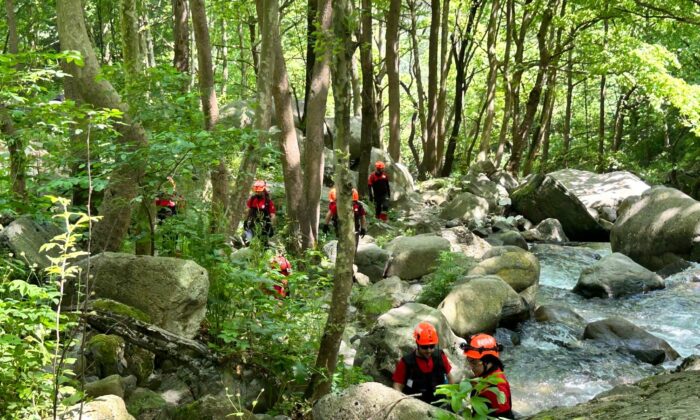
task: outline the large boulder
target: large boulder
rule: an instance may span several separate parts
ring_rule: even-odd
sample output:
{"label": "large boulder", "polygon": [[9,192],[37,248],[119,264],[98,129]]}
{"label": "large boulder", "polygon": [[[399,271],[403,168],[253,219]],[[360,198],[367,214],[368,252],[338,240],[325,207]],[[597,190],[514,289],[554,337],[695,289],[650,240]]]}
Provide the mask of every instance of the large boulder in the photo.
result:
{"label": "large boulder", "polygon": [[424,321],[429,322],[437,329],[439,338],[439,345],[445,352],[454,370],[455,376],[459,379],[462,373],[466,371],[466,360],[458,346],[463,340],[453,334],[447,321],[440,311],[429,306],[417,303],[407,303],[399,307],[391,310],[380,316],[371,330],[361,340],[355,356],[354,365],[360,367],[364,373],[371,376],[377,381],[391,386],[391,377],[399,360],[404,356],[415,349],[415,342],[413,336],[413,331],[417,324]]}
{"label": "large boulder", "polygon": [[446,204],[440,213],[440,217],[446,220],[459,219],[467,221],[474,220],[484,220],[488,214],[489,208],[489,204],[487,200],[468,192],[463,192],[455,197]]}
{"label": "large boulder", "polygon": [[354,262],[357,266],[359,272],[367,275],[372,282],[377,282],[383,278],[384,270],[387,262],[390,256],[389,252],[379,247],[373,243],[360,243],[360,244],[356,253]]}
{"label": "large boulder", "polygon": [[489,213],[502,214],[505,207],[511,204],[508,192],[504,187],[490,180],[484,173],[480,174],[470,174],[462,180],[462,184],[463,190],[485,199],[489,204]]}
{"label": "large boulder", "polygon": [[137,417],[139,420],[144,419],[154,419],[160,413],[162,409],[166,407],[167,402],[161,395],[156,392],[146,388],[136,388],[129,396],[126,400],[127,409],[129,413]]}
{"label": "large boulder", "polygon": [[[103,253],[89,259],[90,287],[96,297],[111,299],[129,305],[146,313],[154,324],[176,334],[189,338],[194,337],[198,331],[205,314],[209,284],[207,271],[193,261],[173,258],[142,256],[119,253]],[[84,259],[79,264],[84,274],[88,272],[88,259]],[[71,290],[67,301],[71,302],[71,297],[75,298],[75,290]]]}
{"label": "large boulder", "polygon": [[398,162],[394,162],[386,151],[376,148],[372,148],[370,156],[370,161],[368,173],[375,171],[375,162],[380,160],[386,164],[385,171],[390,179],[391,196],[391,200],[396,201],[400,200],[410,193],[416,191],[415,183],[412,175],[406,166]]}
{"label": "large boulder", "polygon": [[132,376],[126,377],[122,377],[116,374],[91,382],[85,384],[85,393],[91,397],[99,397],[105,395],[116,395],[123,399],[127,389],[136,387],[136,378]]}
{"label": "large boulder", "polygon": [[663,288],[665,287],[664,281],[660,276],[638,264],[625,255],[617,252],[603,258],[591,266],[584,268],[579,277],[578,282],[572,291],[587,298],[597,297],[608,298],[616,298]]}
{"label": "large boulder", "polygon": [[[361,117],[351,116],[350,119],[349,148],[351,159],[358,159],[361,152],[361,129],[362,121]],[[335,118],[329,116],[326,120],[324,131],[324,142],[326,146],[331,149],[334,149],[334,140],[336,137],[336,133]]]}
{"label": "large boulder", "polygon": [[59,412],[58,419],[63,420],[134,420],[134,417],[128,413],[125,403],[119,396],[113,395],[104,395],[85,403],[78,403],[68,408],[63,413]]}
{"label": "large boulder", "polygon": [[514,176],[509,173],[505,171],[498,171],[488,176],[490,179],[497,184],[505,188],[508,193],[512,193],[519,186],[519,182]]}
{"label": "large boulder", "polygon": [[567,236],[573,240],[608,240],[608,232],[597,222],[597,215],[591,213],[578,197],[552,174],[546,175],[538,174],[533,176],[511,194],[514,209],[534,223],[538,223],[549,218],[555,218],[559,220]]}
{"label": "large boulder", "polygon": [[598,174],[591,172],[573,169],[563,169],[549,174],[560,182],[580,200],[593,214],[597,213],[598,218],[610,222],[615,222],[618,208],[622,201],[628,197],[639,195],[651,187],[631,172],[620,171]]}
{"label": "large boulder", "polygon": [[50,242],[56,236],[63,233],[58,227],[49,222],[37,222],[27,216],[16,219],[3,229],[0,225],[0,247],[6,248],[15,255],[16,258],[26,262],[31,266],[37,264],[38,272],[52,265],[46,252],[40,250],[41,246]]}
{"label": "large boulder", "polygon": [[486,241],[493,246],[516,246],[524,250],[528,250],[528,245],[524,237],[518,232],[514,230],[505,230],[490,235],[485,238]]}
{"label": "large boulder", "polygon": [[684,260],[700,262],[700,202],[673,188],[661,187],[654,187],[643,194],[639,200],[630,199],[621,206],[620,213],[611,232],[610,242],[613,251],[623,253],[650,270],[658,270],[668,265]]}
{"label": "large boulder", "polygon": [[500,277],[518,293],[522,292],[531,287],[539,284],[540,266],[539,261],[535,255],[518,247],[501,247],[493,248],[484,255],[484,259],[475,267],[469,273],[469,275],[477,276],[496,275]]}
{"label": "large boulder", "polygon": [[585,324],[585,319],[573,310],[565,306],[557,305],[542,305],[537,307],[534,313],[535,320],[542,323],[546,323],[548,322],[564,324],[574,328],[582,328]]}
{"label": "large boulder", "polygon": [[386,248],[391,254],[387,270],[387,276],[397,276],[405,280],[417,279],[433,271],[437,265],[438,258],[442,252],[450,251],[450,245],[449,241],[441,237],[432,235],[419,235],[408,237],[400,237],[396,238],[389,243]]}
{"label": "large boulder", "polygon": [[399,277],[394,276],[382,280],[370,286],[359,291],[353,301],[355,305],[363,314],[371,316],[377,316],[393,308],[399,307],[405,303],[416,299],[418,292],[418,288],[412,288],[407,282],[400,279]]}
{"label": "large boulder", "polygon": [[438,307],[454,332],[457,336],[465,337],[480,332],[492,332],[499,326],[512,326],[530,316],[527,305],[514,289],[505,282],[501,277],[493,275],[485,276],[468,276],[457,282],[451,291]]}
{"label": "large boulder", "polygon": [[567,242],[569,241],[560,222],[557,219],[549,218],[542,221],[533,228],[522,232],[523,238],[528,241],[549,242]]}
{"label": "large boulder", "polygon": [[643,362],[656,365],[668,360],[675,360],[680,356],[666,341],[651,334],[641,328],[622,318],[617,317],[596,321],[588,324],[584,331],[584,339],[589,339],[599,341],[616,348],[617,350],[630,353]]}
{"label": "large boulder", "polygon": [[444,418],[457,418],[453,414],[414,398],[408,398],[402,393],[380,383],[374,382],[366,382],[358,385],[354,385],[338,393],[331,393],[322,398],[313,406],[313,418],[317,420],[348,420],[380,418],[386,420],[418,420]]}
{"label": "large boulder", "polygon": [[633,384],[623,384],[596,396],[593,400],[571,407],[557,407],[534,415],[529,419],[536,420],[595,419],[666,419],[695,419],[700,418],[700,402],[698,398],[698,389],[700,389],[700,373],[690,371],[677,373],[656,375],[641,380]]}
{"label": "large boulder", "polygon": [[450,243],[452,252],[459,252],[469,257],[479,260],[491,247],[491,245],[483,239],[471,232],[470,230],[463,226],[458,226],[453,228],[443,229],[437,234],[451,242]]}

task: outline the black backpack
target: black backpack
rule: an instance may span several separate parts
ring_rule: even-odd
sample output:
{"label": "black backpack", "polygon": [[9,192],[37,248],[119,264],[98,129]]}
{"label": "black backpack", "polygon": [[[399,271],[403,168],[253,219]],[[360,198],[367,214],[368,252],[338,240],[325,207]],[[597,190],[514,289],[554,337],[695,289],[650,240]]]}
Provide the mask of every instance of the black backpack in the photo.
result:
{"label": "black backpack", "polygon": [[440,398],[434,394],[436,386],[447,383],[447,373],[443,361],[443,351],[437,347],[433,352],[431,356],[433,363],[433,370],[428,373],[424,373],[418,366],[416,358],[416,352],[414,351],[402,358],[406,366],[406,381],[403,392],[408,395],[413,394],[422,394],[416,398],[428,403],[432,403]]}

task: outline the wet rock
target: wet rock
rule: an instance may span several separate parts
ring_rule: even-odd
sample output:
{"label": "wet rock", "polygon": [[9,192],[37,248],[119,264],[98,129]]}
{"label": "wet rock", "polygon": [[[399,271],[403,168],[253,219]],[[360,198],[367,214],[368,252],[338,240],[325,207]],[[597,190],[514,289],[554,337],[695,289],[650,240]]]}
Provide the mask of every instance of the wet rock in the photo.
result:
{"label": "wet rock", "polygon": [[454,332],[459,336],[463,337],[480,332],[494,331],[499,325],[507,327],[516,324],[529,316],[527,305],[514,289],[499,276],[491,275],[484,276],[468,276],[457,282],[451,291],[438,307]]}
{"label": "wet rock", "polygon": [[[209,284],[207,271],[194,262],[175,258],[140,256],[128,254],[106,252],[90,259],[91,288],[96,297],[112,299],[140,310],[148,314],[154,324],[171,332],[191,339],[198,331],[205,314]],[[75,297],[75,288],[68,292],[67,302],[72,302]],[[88,259],[84,259],[78,264],[87,272]]]}
{"label": "wet rock", "polygon": [[379,418],[387,420],[419,420],[443,418],[458,418],[448,412],[414,398],[408,398],[402,393],[382,384],[375,382],[369,382],[349,387],[337,394],[330,394],[322,398],[313,406],[313,418],[317,420],[349,420]]}
{"label": "wet rock", "polygon": [[63,413],[59,413],[58,419],[63,420],[134,420],[134,417],[128,413],[125,403],[119,396],[113,395],[104,395],[83,404],[79,403],[67,408]]}
{"label": "wet rock", "polygon": [[579,241],[592,240],[608,240],[608,232],[598,223],[596,215],[592,214],[576,195],[557,179],[555,173],[547,175],[538,174],[533,176],[511,194],[514,209],[534,223],[538,223],[549,218],[555,218],[559,220],[568,238]]}
{"label": "wet rock", "polygon": [[682,362],[673,372],[694,371],[700,371],[700,355],[692,355],[685,358]]}
{"label": "wet rock", "polygon": [[537,307],[534,314],[536,321],[541,322],[552,322],[564,324],[576,328],[583,327],[585,323],[585,319],[573,310],[567,307],[559,305],[542,305]]}
{"label": "wet rock", "polygon": [[450,242],[441,237],[432,235],[418,235],[418,236],[394,238],[385,248],[392,254],[388,263],[387,276],[397,276],[405,280],[417,279],[433,271],[437,265],[439,257],[442,252],[450,251]]}
{"label": "wet rock", "polygon": [[376,282],[382,279],[386,263],[390,257],[390,253],[374,244],[363,244],[361,243],[358,248],[354,262],[358,266],[358,271],[368,276],[371,282]]}
{"label": "wet rock", "polygon": [[691,419],[700,418],[700,402],[697,391],[700,387],[700,375],[696,372],[682,372],[678,373],[657,375],[643,379],[632,385],[619,385],[611,390],[597,396],[591,401],[572,407],[558,407],[535,414],[530,420],[596,419]]}
{"label": "wet rock", "polygon": [[486,218],[489,208],[489,204],[487,200],[468,192],[464,192],[456,196],[445,205],[440,214],[440,218],[447,220],[455,219],[470,220],[477,219],[481,220]]}
{"label": "wet rock", "polygon": [[548,218],[540,222],[537,226],[522,233],[522,236],[528,241],[551,242],[567,242],[569,241],[560,222],[556,219],[552,218]]}
{"label": "wet rock", "polygon": [[136,388],[129,396],[126,400],[126,404],[128,412],[140,420],[150,420],[155,419],[160,412],[167,404],[160,394],[146,388]]}
{"label": "wet rock", "polygon": [[456,377],[460,378],[466,368],[466,360],[458,346],[463,340],[453,334],[447,321],[440,311],[429,306],[417,303],[407,303],[380,316],[369,332],[361,338],[354,361],[354,365],[361,368],[364,373],[371,376],[377,381],[387,385],[391,385],[391,377],[400,358],[415,349],[415,342],[413,336],[413,330],[419,322],[428,321],[438,330],[439,345],[445,352],[454,369]]}
{"label": "wet rock", "polygon": [[8,225],[0,230],[0,246],[7,249],[14,254],[15,258],[27,263],[30,266],[37,264],[37,272],[44,272],[42,270],[52,265],[46,252],[40,250],[41,246],[50,242],[57,235],[62,233],[61,229],[49,222],[37,222],[28,216],[24,216],[16,219]]}
{"label": "wet rock", "polygon": [[660,276],[636,263],[628,257],[620,253],[614,253],[603,258],[591,266],[583,270],[573,291],[574,292],[587,298],[597,297],[608,298],[616,298],[664,288],[664,281]]}
{"label": "wet rock", "polygon": [[611,232],[610,243],[613,251],[623,253],[650,270],[657,270],[681,260],[700,262],[700,202],[673,188],[655,187],[648,190],[637,200],[631,199],[631,203],[619,211],[620,214]]}
{"label": "wet rock", "polygon": [[655,336],[647,332],[641,328],[622,318],[609,318],[587,324],[584,333],[584,339],[589,339],[599,341],[616,348],[620,351],[628,352],[636,357],[640,361],[656,365],[668,360],[675,360],[680,356],[666,341]]}
{"label": "wet rock", "polygon": [[500,232],[488,236],[486,239],[487,242],[493,246],[503,246],[505,245],[516,246],[524,250],[528,250],[528,246],[526,241],[524,237],[516,231],[512,230]]}

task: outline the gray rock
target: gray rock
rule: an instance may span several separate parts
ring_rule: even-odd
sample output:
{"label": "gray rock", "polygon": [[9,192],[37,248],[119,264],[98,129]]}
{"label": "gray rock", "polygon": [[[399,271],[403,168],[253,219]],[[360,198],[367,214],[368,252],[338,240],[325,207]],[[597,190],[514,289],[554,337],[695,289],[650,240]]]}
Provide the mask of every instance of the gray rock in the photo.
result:
{"label": "gray rock", "polygon": [[424,321],[429,322],[437,329],[439,338],[439,345],[445,352],[454,370],[455,376],[459,379],[466,370],[466,360],[458,346],[463,341],[453,333],[441,312],[434,308],[418,303],[407,303],[380,316],[369,332],[361,338],[354,361],[354,365],[361,368],[364,373],[371,376],[377,381],[391,386],[391,377],[400,358],[415,349],[415,343],[412,333],[417,324]]}
{"label": "gray rock", "polygon": [[386,263],[390,257],[390,253],[374,244],[367,244],[361,243],[358,248],[354,261],[358,268],[359,272],[367,275],[372,282],[376,282],[382,279]]}
{"label": "gray rock", "polygon": [[[127,386],[127,379],[115,374],[93,382],[85,384],[85,390],[86,394],[92,397],[98,397],[106,395],[115,395],[123,399],[124,397]],[[135,380],[130,380],[133,381],[135,386]]]}
{"label": "gray rock", "polygon": [[46,252],[40,250],[41,246],[50,242],[56,236],[63,233],[58,227],[49,222],[37,222],[28,216],[24,216],[16,219],[7,226],[0,230],[0,246],[5,247],[14,254],[15,258],[27,263],[30,266],[37,264],[37,272],[41,272],[52,264]]}
{"label": "gray rock", "polygon": [[458,252],[463,254],[466,256],[479,260],[491,247],[491,245],[483,239],[473,233],[464,226],[455,227],[441,230],[438,234],[450,242],[452,252]]}
{"label": "gray rock", "polygon": [[[207,271],[193,261],[172,258],[141,256],[118,253],[103,253],[90,259],[91,289],[96,297],[108,298],[131,306],[148,314],[154,324],[176,334],[189,338],[193,338],[198,331],[205,314],[209,284]],[[74,286],[67,294],[66,302],[72,303],[75,297]],[[84,259],[79,264],[87,274],[88,260]]]}
{"label": "gray rock", "polygon": [[370,156],[370,165],[368,169],[368,174],[375,170],[375,162],[381,159],[385,164],[385,171],[389,177],[391,189],[391,201],[399,201],[408,194],[415,191],[415,184],[412,175],[406,166],[392,160],[388,152],[377,148],[372,148]]}
{"label": "gray rock", "polygon": [[497,184],[505,188],[508,193],[512,193],[519,185],[519,183],[515,177],[509,173],[505,171],[497,171],[489,176],[490,179]]}
{"label": "gray rock", "polygon": [[537,322],[552,322],[564,324],[576,328],[583,327],[585,323],[585,319],[571,309],[567,307],[559,305],[540,305],[535,311],[534,315]]}
{"label": "gray rock", "polygon": [[509,230],[492,234],[485,238],[487,242],[493,246],[503,246],[505,245],[516,246],[524,250],[528,250],[528,246],[526,241],[524,237],[518,232],[513,230]]}
{"label": "gray rock", "polygon": [[488,202],[489,208],[489,212],[497,214],[503,214],[504,208],[502,202],[506,205],[511,203],[502,200],[509,199],[509,195],[504,187],[492,181],[485,174],[480,174],[476,175],[469,175],[462,180],[464,191],[471,193],[478,197],[484,198]]}
{"label": "gray rock", "polygon": [[614,253],[603,258],[599,261],[583,270],[573,291],[587,298],[597,297],[608,298],[616,298],[663,288],[665,287],[664,281],[660,276],[636,263],[624,254]]}
{"label": "gray rock", "polygon": [[330,394],[322,398],[313,406],[313,418],[317,420],[350,420],[380,418],[386,420],[419,420],[443,418],[458,418],[453,414],[414,398],[406,398],[404,394],[389,387],[376,382],[369,382],[349,387],[337,394]]}
{"label": "gray rock", "polygon": [[518,247],[512,246],[504,246],[500,247],[495,247],[490,250],[483,256],[483,260],[469,272],[469,275],[479,276],[490,275],[492,274],[500,277],[518,293],[522,292],[531,287],[539,285],[540,266],[539,261],[535,255]]}
{"label": "gray rock", "polygon": [[683,373],[664,374],[653,376],[643,379],[632,385],[619,385],[611,390],[597,396],[591,401],[572,407],[557,407],[534,415],[529,419],[536,420],[593,419],[661,419],[665,420],[678,419],[695,419],[700,418],[700,403],[697,390],[700,389],[700,375],[696,372],[681,372]]}
{"label": "gray rock", "polygon": [[448,202],[440,213],[440,217],[445,220],[457,219],[470,220],[476,219],[481,220],[485,219],[489,210],[489,204],[487,200],[468,192],[465,192],[458,195]]}
{"label": "gray rock", "polygon": [[685,358],[682,362],[673,372],[694,371],[700,371],[700,355],[692,355]]}
{"label": "gray rock", "polygon": [[464,280],[457,282],[451,291],[438,307],[454,332],[459,336],[463,337],[480,332],[494,331],[498,325],[508,327],[526,319],[529,315],[526,303],[501,277],[493,275],[485,276],[467,276]]}
{"label": "gray rock", "polygon": [[123,399],[116,395],[105,395],[83,404],[78,403],[68,408],[62,413],[59,412],[58,419],[63,420],[134,420],[134,417],[128,413]]}
{"label": "gray rock", "polygon": [[642,194],[641,199],[631,199],[629,204],[624,204],[618,210],[619,216],[611,232],[610,240],[613,251],[623,253],[648,269],[657,270],[681,260],[700,262],[700,202],[673,188],[655,187]]}
{"label": "gray rock", "polygon": [[140,420],[153,420],[167,404],[161,395],[147,388],[136,388],[128,397],[126,400],[126,404],[128,412],[136,417]]}
{"label": "gray rock", "polygon": [[401,280],[399,277],[394,276],[382,280],[361,291],[353,301],[356,306],[363,314],[373,316],[378,316],[389,310],[400,306],[407,302],[415,300],[418,294],[409,292],[410,285],[406,282]]}
{"label": "gray rock", "polygon": [[481,160],[476,162],[470,166],[468,170],[468,174],[471,175],[485,174],[486,176],[490,176],[495,173],[497,169],[493,161],[489,159],[484,159],[486,160]]}
{"label": "gray rock", "polygon": [[597,222],[597,217],[592,214],[579,198],[554,176],[537,174],[533,176],[511,194],[514,209],[534,223],[538,223],[549,218],[555,218],[559,220],[567,236],[574,240],[607,240],[608,232]]}
{"label": "gray rock", "polygon": [[537,226],[522,233],[522,236],[528,241],[551,242],[567,242],[569,241],[560,222],[556,219],[552,218],[548,218],[540,222]]}
{"label": "gray rock", "polygon": [[[351,159],[355,159],[359,158],[361,150],[361,117],[351,116],[350,119],[350,125],[349,148]],[[327,131],[324,127],[324,144],[331,149],[334,149],[333,144],[333,139],[337,138],[336,135],[335,119],[329,116],[326,120]]]}
{"label": "gray rock", "polygon": [[439,256],[442,252],[450,251],[450,242],[441,237],[430,235],[418,235],[418,236],[394,238],[385,248],[391,253],[387,271],[387,276],[397,276],[405,280],[417,279],[433,271],[436,267]]}
{"label": "gray rock", "polygon": [[675,360],[680,356],[666,341],[655,336],[647,332],[641,328],[622,318],[609,318],[587,324],[584,333],[584,339],[590,339],[595,340],[616,348],[620,351],[628,352],[636,357],[640,361],[656,365],[668,360]]}

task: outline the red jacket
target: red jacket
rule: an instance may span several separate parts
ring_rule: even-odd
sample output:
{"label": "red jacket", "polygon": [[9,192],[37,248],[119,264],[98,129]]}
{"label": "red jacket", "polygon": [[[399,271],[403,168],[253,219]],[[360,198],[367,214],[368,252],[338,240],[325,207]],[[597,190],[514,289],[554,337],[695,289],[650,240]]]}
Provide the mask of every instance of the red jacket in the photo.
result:
{"label": "red jacket", "polygon": [[505,401],[502,405],[498,401],[498,397],[494,392],[486,390],[479,395],[486,398],[491,402],[488,404],[493,411],[489,415],[497,416],[512,412],[511,411],[512,407],[510,386],[503,371],[499,369],[496,369],[487,376],[490,377],[495,376],[501,378],[503,381],[495,385],[505,396]]}

